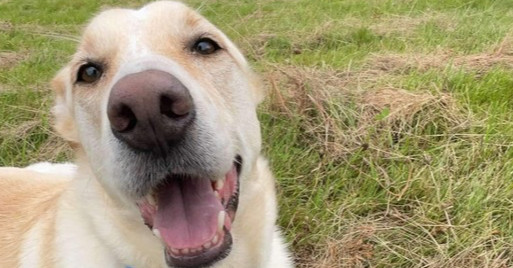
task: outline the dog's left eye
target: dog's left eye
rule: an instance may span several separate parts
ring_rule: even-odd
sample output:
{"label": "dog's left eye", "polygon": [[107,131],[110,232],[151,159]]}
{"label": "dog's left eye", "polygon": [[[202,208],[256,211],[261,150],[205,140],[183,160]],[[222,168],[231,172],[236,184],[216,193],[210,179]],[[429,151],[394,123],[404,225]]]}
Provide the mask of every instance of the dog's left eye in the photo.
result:
{"label": "dog's left eye", "polygon": [[102,75],[102,71],[101,67],[91,63],[89,63],[82,65],[79,69],[77,75],[77,82],[89,83],[93,83],[100,79]]}
{"label": "dog's left eye", "polygon": [[192,48],[193,51],[203,55],[207,55],[212,54],[221,48],[220,47],[215,41],[214,41],[208,38],[201,38],[196,42]]}

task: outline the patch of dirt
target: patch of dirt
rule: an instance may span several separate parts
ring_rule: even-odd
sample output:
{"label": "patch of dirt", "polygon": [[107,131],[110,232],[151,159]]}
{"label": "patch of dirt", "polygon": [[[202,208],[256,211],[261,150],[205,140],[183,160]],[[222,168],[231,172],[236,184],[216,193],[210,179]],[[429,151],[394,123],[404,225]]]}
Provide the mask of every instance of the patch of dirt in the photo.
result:
{"label": "patch of dirt", "polygon": [[13,29],[13,25],[9,22],[5,21],[0,21],[0,31],[8,31]]}
{"label": "patch of dirt", "polygon": [[27,58],[27,53],[18,52],[10,51],[0,51],[0,68],[9,68],[13,67],[20,62]]}

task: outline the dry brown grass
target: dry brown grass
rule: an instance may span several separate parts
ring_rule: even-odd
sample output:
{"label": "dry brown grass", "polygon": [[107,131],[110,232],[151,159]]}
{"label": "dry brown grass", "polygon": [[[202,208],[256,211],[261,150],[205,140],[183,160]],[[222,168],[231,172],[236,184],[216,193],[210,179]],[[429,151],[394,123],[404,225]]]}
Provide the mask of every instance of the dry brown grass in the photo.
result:
{"label": "dry brown grass", "polygon": [[370,57],[365,65],[366,68],[389,73],[398,74],[413,71],[426,71],[430,69],[440,69],[450,66],[480,73],[485,72],[495,67],[500,67],[513,68],[513,40],[511,36],[507,36],[504,40],[494,47],[488,52],[466,55],[461,55],[449,50],[440,50],[429,54],[413,53],[398,54],[396,53],[376,54]]}
{"label": "dry brown grass", "polygon": [[323,250],[316,255],[307,255],[307,259],[302,260],[298,263],[299,267],[323,268],[334,267],[366,267],[368,264],[368,259],[372,258],[374,251],[374,244],[371,240],[376,232],[376,226],[370,225],[360,225],[356,226],[350,226],[342,237],[333,237],[327,239]]}
{"label": "dry brown grass", "polygon": [[16,125],[11,125],[4,127],[0,130],[0,142],[15,144],[21,144],[32,135],[36,133],[39,135],[46,135],[47,137],[38,148],[33,148],[33,150],[38,150],[31,154],[31,159],[24,159],[30,163],[34,162],[45,161],[56,162],[61,158],[72,159],[73,154],[70,146],[51,129],[45,127],[41,119],[37,119],[31,120],[24,121],[20,124]]}
{"label": "dry brown grass", "polygon": [[457,22],[448,14],[432,12],[434,13],[424,13],[417,16],[402,16],[393,14],[385,16],[381,16],[371,21],[362,21],[361,18],[353,17],[347,18],[339,22],[346,27],[367,27],[375,33],[379,35],[399,34],[402,36],[406,36],[413,33],[418,27],[427,23],[433,23],[440,28],[448,31],[452,31],[457,26]]}
{"label": "dry brown grass", "polygon": [[271,89],[271,100],[268,105],[270,110],[292,118],[301,118],[302,130],[311,140],[316,142],[319,150],[335,158],[346,156],[362,149],[373,148],[377,150],[385,150],[386,142],[377,138],[389,135],[393,142],[397,142],[401,137],[411,135],[422,135],[424,130],[434,123],[439,129],[467,128],[470,121],[469,116],[453,97],[446,93],[425,91],[413,92],[398,88],[377,86],[373,83],[388,73],[371,70],[366,70],[359,72],[327,70],[293,66],[274,66],[275,71],[268,73],[265,78]]}
{"label": "dry brown grass", "polygon": [[41,146],[38,153],[37,157],[38,157],[37,161],[47,161],[54,162],[58,161],[58,157],[63,157],[66,159],[73,159],[73,152],[71,148],[68,143],[67,143],[55,133],[51,133],[49,137]]}

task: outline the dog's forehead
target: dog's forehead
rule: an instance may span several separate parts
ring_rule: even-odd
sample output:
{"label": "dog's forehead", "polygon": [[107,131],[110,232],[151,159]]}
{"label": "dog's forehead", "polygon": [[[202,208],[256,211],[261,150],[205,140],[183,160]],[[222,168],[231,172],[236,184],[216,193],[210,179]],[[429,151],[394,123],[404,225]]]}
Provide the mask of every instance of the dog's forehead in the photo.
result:
{"label": "dog's forehead", "polygon": [[88,55],[93,54],[97,57],[112,57],[130,48],[139,50],[143,47],[158,50],[160,45],[166,44],[166,49],[170,49],[174,48],[179,49],[183,48],[184,42],[189,39],[191,35],[215,31],[217,29],[196,12],[183,4],[178,2],[164,1],[159,1],[147,5],[138,10],[126,9],[113,9],[105,11],[97,15],[89,24],[86,28],[83,35],[82,41],[79,47],[79,53]]}

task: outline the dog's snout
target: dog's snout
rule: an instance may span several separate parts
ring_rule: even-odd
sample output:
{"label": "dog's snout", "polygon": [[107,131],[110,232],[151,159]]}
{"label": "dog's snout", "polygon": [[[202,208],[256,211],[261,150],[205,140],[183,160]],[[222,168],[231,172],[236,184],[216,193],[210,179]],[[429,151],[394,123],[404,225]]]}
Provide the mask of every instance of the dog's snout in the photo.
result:
{"label": "dog's snout", "polygon": [[175,77],[169,73],[157,70],[149,70],[128,75],[119,80],[112,88],[109,98],[107,111],[113,133],[119,139],[135,149],[146,151],[153,151],[162,152],[172,143],[181,139],[194,118],[194,104],[187,88]]}

